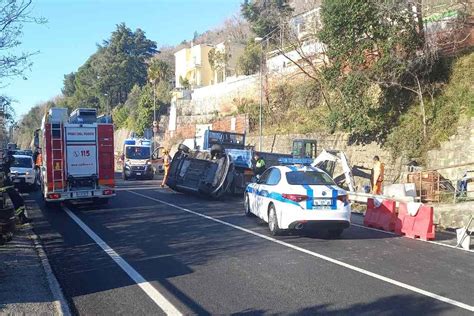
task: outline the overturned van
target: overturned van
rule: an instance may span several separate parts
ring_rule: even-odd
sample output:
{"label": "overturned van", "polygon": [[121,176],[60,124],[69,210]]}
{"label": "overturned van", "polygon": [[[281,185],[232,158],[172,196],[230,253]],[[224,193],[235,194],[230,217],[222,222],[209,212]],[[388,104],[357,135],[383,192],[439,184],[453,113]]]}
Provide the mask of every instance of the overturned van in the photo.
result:
{"label": "overturned van", "polygon": [[192,151],[186,146],[181,144],[173,158],[170,167],[168,178],[166,184],[172,189],[176,191],[190,192],[213,198],[218,198],[227,193],[233,182],[234,164],[231,156],[227,154],[222,146],[216,144],[212,146],[210,151]]}

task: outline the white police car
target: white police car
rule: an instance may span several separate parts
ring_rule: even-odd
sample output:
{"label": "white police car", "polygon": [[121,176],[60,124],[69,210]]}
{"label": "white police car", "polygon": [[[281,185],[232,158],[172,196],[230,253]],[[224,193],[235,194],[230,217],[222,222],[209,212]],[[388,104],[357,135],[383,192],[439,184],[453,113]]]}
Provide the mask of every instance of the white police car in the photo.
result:
{"label": "white police car", "polygon": [[323,229],[328,231],[331,237],[339,237],[344,229],[350,227],[351,208],[346,191],[336,186],[333,180],[322,170],[314,167],[301,165],[290,165],[288,166],[278,166],[267,169],[255,183],[251,183],[247,186],[245,194],[245,215],[250,216],[255,215],[267,222],[272,235],[277,235],[286,229]]}

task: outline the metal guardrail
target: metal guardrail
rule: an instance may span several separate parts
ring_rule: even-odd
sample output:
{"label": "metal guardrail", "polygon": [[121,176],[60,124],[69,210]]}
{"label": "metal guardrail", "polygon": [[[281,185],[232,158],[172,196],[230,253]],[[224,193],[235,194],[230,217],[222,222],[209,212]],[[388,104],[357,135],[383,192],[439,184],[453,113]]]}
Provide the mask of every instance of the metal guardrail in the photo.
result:
{"label": "metal guardrail", "polygon": [[416,199],[417,198],[408,196],[402,197],[396,197],[380,195],[376,195],[368,193],[360,192],[351,192],[349,191],[348,193],[350,201],[366,204],[368,199],[370,198],[377,199],[388,199],[403,203],[412,202],[416,201]]}

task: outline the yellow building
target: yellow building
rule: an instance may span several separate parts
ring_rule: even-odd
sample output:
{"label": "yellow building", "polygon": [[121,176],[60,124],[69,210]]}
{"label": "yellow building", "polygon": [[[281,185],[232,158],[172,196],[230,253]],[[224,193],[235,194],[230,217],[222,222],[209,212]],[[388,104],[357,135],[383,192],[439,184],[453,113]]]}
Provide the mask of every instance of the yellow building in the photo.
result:
{"label": "yellow building", "polygon": [[243,54],[245,49],[245,45],[229,41],[225,41],[216,45],[213,51],[214,59],[213,63],[211,60],[211,66],[213,69],[213,78],[210,84],[216,84],[225,81],[228,77],[235,76],[237,72],[237,65],[239,57]]}
{"label": "yellow building", "polygon": [[182,49],[174,54],[175,56],[175,73],[176,87],[181,88],[183,87],[183,81],[187,81],[191,88],[196,88],[210,85],[214,75],[213,71],[209,62],[208,55],[213,46],[205,44],[199,44],[191,47]]}

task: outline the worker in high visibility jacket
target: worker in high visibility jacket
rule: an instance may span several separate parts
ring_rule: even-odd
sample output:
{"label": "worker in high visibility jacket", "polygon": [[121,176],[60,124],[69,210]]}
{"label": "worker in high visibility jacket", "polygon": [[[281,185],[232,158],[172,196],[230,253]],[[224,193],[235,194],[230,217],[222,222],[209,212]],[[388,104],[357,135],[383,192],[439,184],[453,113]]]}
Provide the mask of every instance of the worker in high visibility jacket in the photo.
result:
{"label": "worker in high visibility jacket", "polygon": [[165,185],[168,177],[171,160],[171,156],[169,155],[169,151],[168,149],[164,149],[163,154],[163,160],[164,176],[161,185],[162,189]]}
{"label": "worker in high visibility jacket", "polygon": [[255,154],[255,175],[261,175],[266,169],[266,163],[264,159],[257,154]]}
{"label": "worker in high visibility jacket", "polygon": [[41,150],[39,147],[37,150],[37,153],[35,161],[35,165],[38,169],[39,168],[42,166],[42,155]]}
{"label": "worker in high visibility jacket", "polygon": [[373,170],[373,176],[372,180],[373,188],[372,190],[373,194],[379,195],[382,194],[382,186],[384,179],[384,165],[380,160],[379,156],[375,156],[373,160],[374,161]]}

